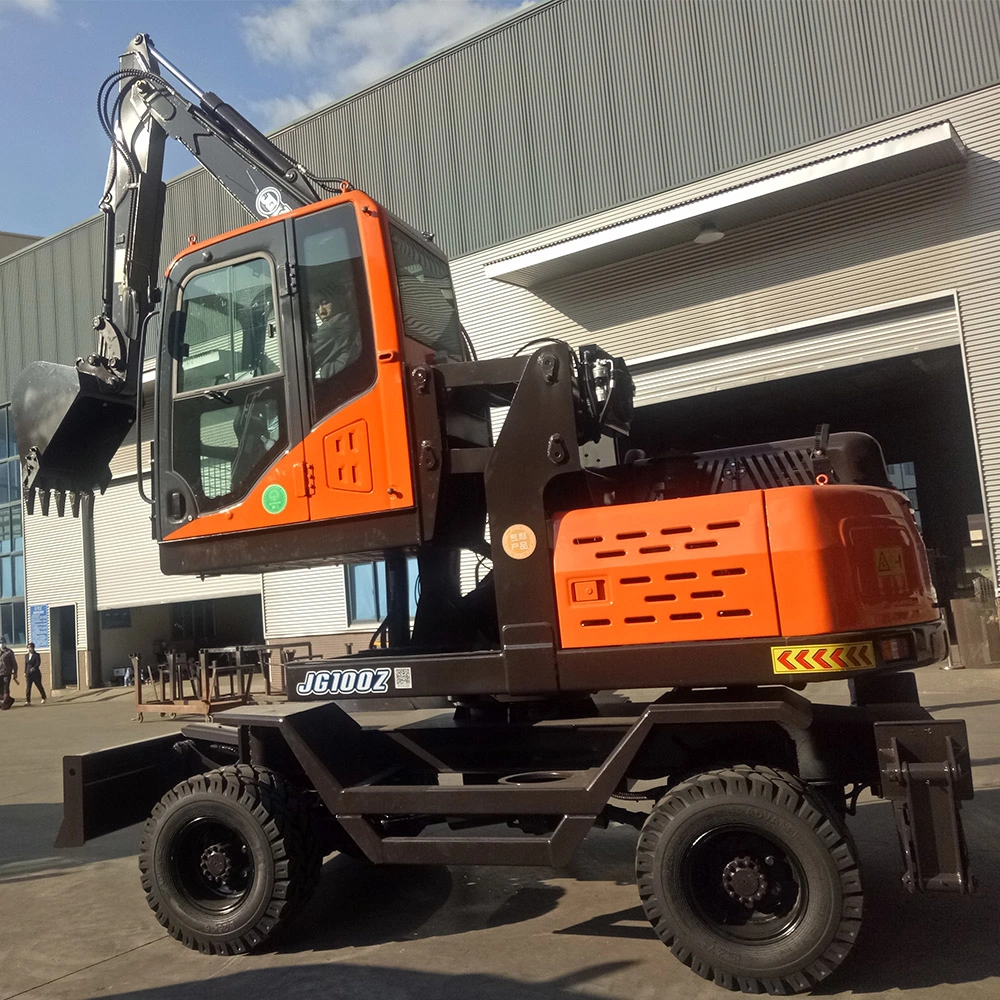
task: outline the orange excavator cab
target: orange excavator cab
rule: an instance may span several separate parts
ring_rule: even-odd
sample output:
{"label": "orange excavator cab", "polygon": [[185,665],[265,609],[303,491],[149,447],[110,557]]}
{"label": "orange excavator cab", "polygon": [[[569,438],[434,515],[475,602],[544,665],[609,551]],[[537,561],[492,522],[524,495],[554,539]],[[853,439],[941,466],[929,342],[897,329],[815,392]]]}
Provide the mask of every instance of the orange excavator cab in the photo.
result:
{"label": "orange excavator cab", "polygon": [[[359,191],[351,192],[188,248],[169,266],[156,389],[158,456],[155,484],[158,535],[165,572],[288,566],[358,551],[358,531],[308,529],[363,517],[374,533],[372,548],[417,544],[419,537],[404,384],[404,362],[461,361],[466,357],[446,260],[433,246]],[[261,531],[256,548],[236,547],[223,567],[215,554],[221,537]]]}

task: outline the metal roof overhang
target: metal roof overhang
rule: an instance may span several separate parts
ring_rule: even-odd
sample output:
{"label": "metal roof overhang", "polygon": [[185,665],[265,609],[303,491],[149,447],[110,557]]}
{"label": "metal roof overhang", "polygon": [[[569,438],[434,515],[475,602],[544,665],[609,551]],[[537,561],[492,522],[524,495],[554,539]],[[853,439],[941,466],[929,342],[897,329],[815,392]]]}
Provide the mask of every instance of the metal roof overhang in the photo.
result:
{"label": "metal roof overhang", "polygon": [[584,272],[671,246],[692,242],[703,224],[709,220],[723,232],[914,175],[966,162],[968,150],[948,120],[837,154],[632,219],[487,264],[484,271],[489,278],[529,289],[551,280]]}

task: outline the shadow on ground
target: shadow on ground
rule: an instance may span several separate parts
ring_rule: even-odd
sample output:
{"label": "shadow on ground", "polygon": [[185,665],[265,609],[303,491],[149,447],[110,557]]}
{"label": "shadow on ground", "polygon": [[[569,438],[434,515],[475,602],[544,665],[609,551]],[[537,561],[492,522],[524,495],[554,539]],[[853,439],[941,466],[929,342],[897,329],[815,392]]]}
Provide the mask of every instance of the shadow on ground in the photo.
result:
{"label": "shadow on ground", "polygon": [[[632,873],[635,833],[620,827],[592,833],[570,867],[556,873],[546,869],[377,867],[336,857],[326,864],[319,892],[290,930],[289,943],[279,942],[279,954],[373,945],[395,940],[426,939],[505,924],[526,922],[557,910],[568,880],[624,883],[634,881]],[[865,919],[861,936],[850,962],[817,994],[864,994],[978,982],[1000,976],[996,913],[1000,907],[1000,789],[981,790],[963,809],[972,868],[981,888],[971,897],[945,893],[909,895],[899,882],[902,868],[891,807],[883,801],[862,805],[851,822],[861,858],[865,889]],[[636,897],[636,905],[554,928],[553,934],[603,939],[656,940]]]}
{"label": "shadow on ground", "polygon": [[420,997],[429,1000],[560,1000],[579,1000],[580,996],[572,987],[593,982],[628,967],[632,963],[616,962],[592,966],[560,979],[539,983],[491,975],[433,973],[381,967],[337,963],[276,968],[242,972],[205,981],[183,983],[172,986],[107,995],[108,1000],[201,1000],[210,991],[213,1000],[243,1000],[247,997],[288,997],[357,1000],[360,996],[373,999]]}
{"label": "shadow on ground", "polygon": [[[557,882],[574,881],[634,885],[635,830],[616,826],[608,831],[594,830],[567,868],[557,871],[539,867],[409,866],[378,866],[336,855],[325,863],[317,892],[294,923],[295,932],[275,942],[282,953],[378,944],[393,940],[422,939],[529,921],[555,910],[567,890]],[[349,901],[350,921],[344,919],[345,901]]]}
{"label": "shadow on ground", "polygon": [[[924,704],[925,709],[931,713],[949,710],[954,710],[968,708],[976,708],[989,706],[1000,705],[1000,699],[993,699],[989,700],[983,700],[959,702],[943,704]],[[928,697],[927,701],[931,701]]]}
{"label": "shadow on ground", "polygon": [[318,890],[304,910],[275,941],[277,951],[284,954],[376,945],[388,942],[432,938],[528,921],[554,910],[566,892],[561,886],[546,884],[544,878],[552,872],[539,870],[452,868],[437,866],[377,866],[340,856],[326,861]]}
{"label": "shadow on ground", "polygon": [[96,862],[135,855],[138,849],[139,826],[129,828],[96,839],[79,848],[56,850],[53,846],[62,820],[63,808],[61,803],[0,804],[0,884],[52,877],[65,871]]}

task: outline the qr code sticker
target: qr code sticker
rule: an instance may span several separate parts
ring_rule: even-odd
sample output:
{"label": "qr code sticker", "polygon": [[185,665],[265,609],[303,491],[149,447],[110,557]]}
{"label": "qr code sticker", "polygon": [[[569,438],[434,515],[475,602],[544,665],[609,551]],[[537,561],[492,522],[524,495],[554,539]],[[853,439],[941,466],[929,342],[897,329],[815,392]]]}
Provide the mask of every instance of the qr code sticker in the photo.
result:
{"label": "qr code sticker", "polygon": [[411,668],[407,667],[398,667],[394,669],[394,685],[396,689],[412,689],[412,683]]}

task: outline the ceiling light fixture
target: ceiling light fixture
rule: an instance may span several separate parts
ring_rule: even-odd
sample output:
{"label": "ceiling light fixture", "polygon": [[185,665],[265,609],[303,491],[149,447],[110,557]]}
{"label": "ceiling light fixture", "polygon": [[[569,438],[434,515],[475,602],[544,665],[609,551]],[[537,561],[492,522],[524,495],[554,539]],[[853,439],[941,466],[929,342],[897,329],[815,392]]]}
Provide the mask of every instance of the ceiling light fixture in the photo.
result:
{"label": "ceiling light fixture", "polygon": [[702,224],[698,233],[694,238],[693,243],[701,245],[714,243],[720,240],[724,237],[725,233],[718,228],[712,221],[707,221]]}

